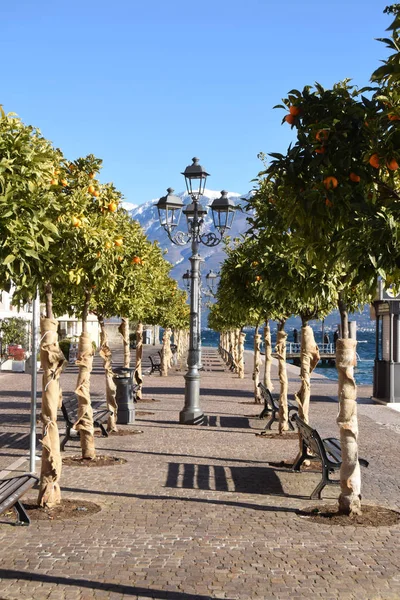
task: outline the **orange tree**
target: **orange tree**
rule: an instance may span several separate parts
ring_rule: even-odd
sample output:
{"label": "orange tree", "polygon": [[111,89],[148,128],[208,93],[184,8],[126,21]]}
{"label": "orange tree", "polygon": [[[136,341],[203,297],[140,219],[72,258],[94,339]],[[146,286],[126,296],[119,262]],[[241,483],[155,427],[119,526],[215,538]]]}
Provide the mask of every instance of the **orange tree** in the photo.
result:
{"label": "orange tree", "polygon": [[[14,289],[14,303],[17,299],[25,301],[35,295],[37,287],[43,280],[47,280],[54,261],[54,246],[61,243],[57,222],[63,206],[53,180],[57,177],[62,154],[54,150],[50,142],[44,139],[38,129],[26,125],[14,114],[6,114],[0,108],[0,269],[1,289],[9,290],[12,285]],[[50,312],[41,321],[41,362],[43,370],[42,414],[43,428],[43,447],[39,502],[51,506],[60,502],[59,478],[61,471],[61,461],[59,451],[59,436],[56,422],[59,397],[59,377],[64,358],[57,344],[57,323]]]}
{"label": "orange tree", "polygon": [[39,281],[43,278],[47,262],[52,260],[49,246],[58,232],[53,222],[59,213],[60,206],[54,193],[51,183],[60,155],[42,135],[39,130],[31,126],[26,126],[14,113],[6,114],[0,106],[0,227],[1,231],[0,250],[0,267],[1,289],[9,291],[12,284],[16,288],[15,297],[25,300],[33,295]]}
{"label": "orange tree", "polygon": [[153,302],[146,315],[146,322],[150,324],[157,324],[164,328],[164,333],[162,341],[161,362],[161,375],[167,376],[170,365],[171,356],[170,343],[171,335],[180,332],[189,328],[189,319],[190,309],[186,303],[187,297],[187,293],[179,289],[177,282],[168,275],[171,265],[164,259],[164,269],[159,270],[158,283],[154,291],[154,295]]}
{"label": "orange tree", "polygon": [[292,314],[300,315],[302,320],[301,377],[302,385],[297,397],[302,418],[308,423],[308,414],[310,390],[310,374],[320,358],[312,330],[308,323],[311,319],[322,318],[333,308],[336,297],[335,290],[325,273],[311,268],[292,242],[291,231],[285,231],[273,197],[270,184],[261,181],[260,186],[269,192],[269,202],[263,202],[263,193],[257,193],[250,199],[252,215],[249,219],[252,226],[245,241],[228,254],[228,258],[222,268],[221,282],[228,298],[230,289],[235,289],[235,298],[234,302],[250,306],[259,313],[266,322],[271,318],[279,322],[277,343],[279,360],[279,376],[281,384],[280,403],[280,431],[287,430],[287,383],[285,359],[287,335],[284,331],[285,320]]}
{"label": "orange tree", "polygon": [[341,492],[338,508],[347,513],[360,513],[360,475],[357,450],[358,432],[356,410],[356,391],[352,367],[355,357],[355,341],[348,339],[348,311],[356,309],[362,300],[367,301],[375,289],[377,271],[392,268],[398,254],[394,223],[393,200],[396,192],[390,184],[389,150],[386,150],[385,162],[381,168],[377,168],[374,159],[375,152],[371,154],[371,125],[380,115],[382,104],[378,98],[358,97],[358,92],[345,81],[327,91],[317,84],[314,89],[306,86],[302,92],[293,89],[282,105],[290,111],[296,106],[297,113],[292,123],[297,137],[295,144],[289,147],[286,155],[272,154],[272,164],[260,175],[271,182],[275,193],[276,205],[286,230],[290,230],[293,240],[311,267],[334,277],[342,323],[342,338],[337,345],[337,363],[339,374],[339,396],[341,400],[338,420],[342,445]]}
{"label": "orange tree", "polygon": [[129,332],[129,322],[127,316],[131,305],[142,301],[139,291],[143,283],[142,270],[145,255],[149,244],[144,233],[137,222],[132,221],[126,211],[120,206],[118,197],[113,199],[109,195],[116,192],[109,188],[107,210],[113,212],[112,229],[108,229],[108,238],[104,242],[97,254],[99,267],[104,275],[93,290],[91,301],[91,310],[96,314],[100,327],[100,335],[101,341],[100,354],[103,358],[106,375],[106,396],[108,407],[111,412],[108,423],[108,430],[116,431],[117,406],[115,398],[116,388],[113,380],[112,361],[112,355],[104,322],[106,318],[118,315],[122,317],[120,328],[123,337],[124,357],[124,366],[130,367]]}
{"label": "orange tree", "polygon": [[78,417],[75,426],[79,431],[83,458],[90,459],[95,458],[93,423],[93,417],[90,399],[90,379],[93,357],[92,340],[87,328],[87,321],[94,289],[107,277],[108,286],[113,284],[109,264],[107,271],[104,267],[105,263],[101,261],[101,253],[105,245],[109,245],[118,250],[120,243],[120,238],[113,225],[115,218],[115,211],[110,209],[110,194],[113,190],[112,186],[103,186],[96,180],[96,174],[101,165],[101,161],[90,155],[85,158],[80,158],[63,166],[58,180],[53,183],[57,186],[62,186],[61,193],[65,199],[66,210],[58,220],[58,227],[63,240],[62,247],[54,251],[58,253],[49,280],[51,288],[47,285],[47,296],[54,290],[53,302],[57,314],[70,313],[82,319],[82,331],[79,341],[77,364],[79,368],[76,390],[78,401]]}
{"label": "orange tree", "polygon": [[[154,311],[158,291],[171,267],[164,259],[161,251],[157,243],[150,243],[137,221],[132,221],[126,212],[120,209],[116,212],[115,233],[120,244],[117,248],[106,242],[102,260],[111,261],[119,268],[110,276],[106,277],[101,285],[97,287],[93,296],[94,300],[94,310],[98,317],[104,336],[104,317],[119,315],[122,319],[120,329],[123,335],[124,345],[124,366],[129,367],[130,363],[129,340],[129,320],[135,321],[137,325],[139,343],[137,348],[135,376],[137,383],[141,384],[142,380],[141,373],[142,331],[144,322],[150,322],[149,317]],[[111,352],[106,341],[102,342],[102,352],[106,353],[111,361]],[[114,282],[110,288],[110,281]]]}

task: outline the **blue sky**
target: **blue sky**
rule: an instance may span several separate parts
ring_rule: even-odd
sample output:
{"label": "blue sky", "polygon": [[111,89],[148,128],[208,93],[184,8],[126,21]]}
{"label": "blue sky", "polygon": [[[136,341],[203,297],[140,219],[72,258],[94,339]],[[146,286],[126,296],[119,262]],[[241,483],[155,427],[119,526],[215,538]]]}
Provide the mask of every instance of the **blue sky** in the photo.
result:
{"label": "blue sky", "polygon": [[283,2],[267,0],[204,0],[200,2],[148,0],[88,0],[61,2],[57,0],[16,0],[1,7],[0,51],[2,59],[0,101],[6,111],[18,113],[24,122],[37,126],[70,159],[92,153],[105,160],[101,180],[114,182],[129,202],[138,204],[164,194],[167,186],[181,192],[185,186],[181,172],[196,155],[211,174],[207,188],[247,193],[252,187],[251,180],[261,168],[257,153],[284,151],[293,136],[288,125],[281,126],[283,111],[272,109],[288,91],[317,81],[326,87],[349,76],[359,87],[368,84],[370,74],[386,55],[386,47],[373,39],[384,36],[391,17],[383,14],[387,0],[290,0]]}

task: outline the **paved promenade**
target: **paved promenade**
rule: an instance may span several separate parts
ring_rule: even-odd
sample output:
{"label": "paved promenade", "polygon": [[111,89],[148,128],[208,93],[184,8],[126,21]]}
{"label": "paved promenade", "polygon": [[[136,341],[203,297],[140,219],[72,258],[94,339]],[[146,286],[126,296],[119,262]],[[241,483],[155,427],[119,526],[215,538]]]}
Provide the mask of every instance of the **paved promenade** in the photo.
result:
{"label": "paved promenade", "polygon": [[[0,600],[90,600],[94,599],[251,600],[255,599],[400,600],[400,527],[343,527],[314,523],[297,515],[295,510],[316,505],[321,501],[309,501],[309,495],[321,477],[316,473],[295,473],[269,464],[294,459],[299,443],[294,439],[261,438],[255,435],[266,423],[256,419],[261,409],[252,402],[251,353],[247,353],[245,379],[240,380],[223,366],[215,350],[205,348],[201,404],[209,419],[209,426],[180,426],[177,416],[183,405],[184,380],[181,373],[173,369],[167,379],[155,374],[145,377],[144,402],[138,403],[136,427],[144,433],[120,437],[97,438],[97,452],[126,459],[126,464],[100,468],[64,467],[61,482],[63,498],[89,500],[102,506],[99,513],[74,520],[33,522],[28,528],[10,526],[0,516]],[[364,502],[400,510],[400,412],[369,403],[370,387],[359,388],[360,455],[370,460],[370,468],[362,469]],[[11,464],[14,474],[27,470],[30,375],[0,373],[0,470],[4,478]],[[325,436],[336,436],[337,385],[321,376],[313,376],[310,422]],[[94,399],[104,395],[104,374],[97,358],[92,381]],[[77,368],[70,367],[62,374],[62,388],[73,392]],[[324,503],[334,504],[340,488],[332,485],[324,490]],[[298,388],[298,368],[290,367],[290,393]],[[76,441],[67,445],[66,457],[80,452]],[[146,347],[147,354],[156,349]]]}

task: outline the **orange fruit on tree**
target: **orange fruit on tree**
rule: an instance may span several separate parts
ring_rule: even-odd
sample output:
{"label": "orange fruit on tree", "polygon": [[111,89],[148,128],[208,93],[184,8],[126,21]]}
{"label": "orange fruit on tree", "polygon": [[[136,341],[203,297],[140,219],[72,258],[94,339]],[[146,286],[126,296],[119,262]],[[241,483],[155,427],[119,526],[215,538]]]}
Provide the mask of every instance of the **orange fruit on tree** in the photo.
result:
{"label": "orange fruit on tree", "polygon": [[353,182],[357,183],[360,182],[361,178],[360,176],[353,172],[351,172],[349,176],[349,179]]}
{"label": "orange fruit on tree", "polygon": [[90,185],[88,188],[88,192],[91,194],[94,194],[95,190],[96,191],[94,187],[95,186]]}
{"label": "orange fruit on tree", "polygon": [[107,249],[111,248],[111,242],[107,241],[105,244],[105,246]]}
{"label": "orange fruit on tree", "polygon": [[293,105],[292,104],[289,108],[290,115],[295,116],[299,116],[301,113],[302,112],[300,107]]}
{"label": "orange fruit on tree", "polygon": [[117,257],[119,261],[122,261],[123,257],[122,259],[122,256],[119,256]]}
{"label": "orange fruit on tree", "polygon": [[256,277],[256,281],[261,281],[262,279],[262,277],[258,275]]}
{"label": "orange fruit on tree", "polygon": [[110,202],[108,205],[108,210],[111,212],[115,212],[117,209],[117,204],[114,202]]}
{"label": "orange fruit on tree", "polygon": [[315,152],[318,154],[324,154],[325,152],[325,147],[321,146],[323,147],[319,147],[315,149]]}
{"label": "orange fruit on tree", "polygon": [[380,164],[380,162],[379,157],[377,153],[374,153],[369,159],[369,163],[372,167],[377,168],[379,168]]}
{"label": "orange fruit on tree", "polygon": [[62,178],[61,183],[64,187],[68,185],[67,181],[64,179],[63,180]]}
{"label": "orange fruit on tree", "polygon": [[325,200],[325,204],[327,207],[331,207],[333,206],[333,202],[327,198]]}
{"label": "orange fruit on tree", "polygon": [[101,255],[101,253],[99,250],[97,253],[97,254],[98,259]]}
{"label": "orange fruit on tree", "polygon": [[78,217],[74,216],[73,216],[71,220],[74,227],[80,227],[81,225],[81,221]]}
{"label": "orange fruit on tree", "polygon": [[396,121],[400,120],[400,117],[397,115],[392,113],[388,115],[388,119],[391,121]]}
{"label": "orange fruit on tree", "polygon": [[58,181],[55,179],[51,179],[50,181],[50,185],[57,185]]}
{"label": "orange fruit on tree", "polygon": [[323,181],[324,185],[326,189],[335,189],[338,185],[338,180],[333,176],[327,176]]}
{"label": "orange fruit on tree", "polygon": [[117,238],[114,242],[115,246],[120,247],[123,245],[123,239],[121,238]]}
{"label": "orange fruit on tree", "polygon": [[89,172],[89,178],[92,179],[96,176],[95,175],[92,171],[90,174]]}
{"label": "orange fruit on tree", "polygon": [[394,158],[387,162],[387,166],[389,170],[393,171],[398,169],[399,168],[399,164]]}
{"label": "orange fruit on tree", "polygon": [[285,121],[291,125],[295,124],[296,120],[296,117],[291,114],[289,114],[285,116]]}
{"label": "orange fruit on tree", "polygon": [[135,255],[132,259],[132,263],[135,264],[140,264],[142,263],[142,259],[140,257],[136,256]]}
{"label": "orange fruit on tree", "polygon": [[100,192],[97,190],[96,190],[93,192],[93,196],[98,197],[100,196]]}
{"label": "orange fruit on tree", "polygon": [[329,131],[325,129],[320,129],[322,130],[318,130],[315,136],[315,137],[318,141],[322,142],[327,140],[329,136]]}

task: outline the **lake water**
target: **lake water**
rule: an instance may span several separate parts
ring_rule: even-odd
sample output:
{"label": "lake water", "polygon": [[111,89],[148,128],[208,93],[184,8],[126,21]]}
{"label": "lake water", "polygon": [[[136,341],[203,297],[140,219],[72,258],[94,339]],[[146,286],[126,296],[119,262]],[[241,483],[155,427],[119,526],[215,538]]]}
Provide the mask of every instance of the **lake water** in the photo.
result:
{"label": "lake water", "polygon": [[[357,384],[365,384],[372,385],[373,379],[373,369],[375,353],[375,329],[360,329],[357,330],[357,347],[358,361],[357,366],[354,371]],[[211,330],[202,329],[202,344],[205,346],[218,347],[219,334]],[[315,371],[322,374],[330,379],[337,380],[337,369],[333,366],[318,366]],[[253,350],[254,338],[254,329],[246,329],[245,350]],[[321,329],[314,331],[315,338],[317,343],[322,343],[321,334]],[[331,343],[333,340],[333,330],[325,330],[329,335]],[[272,331],[272,344],[275,345],[276,335],[276,331]],[[292,332],[288,331],[288,341],[293,341]]]}

